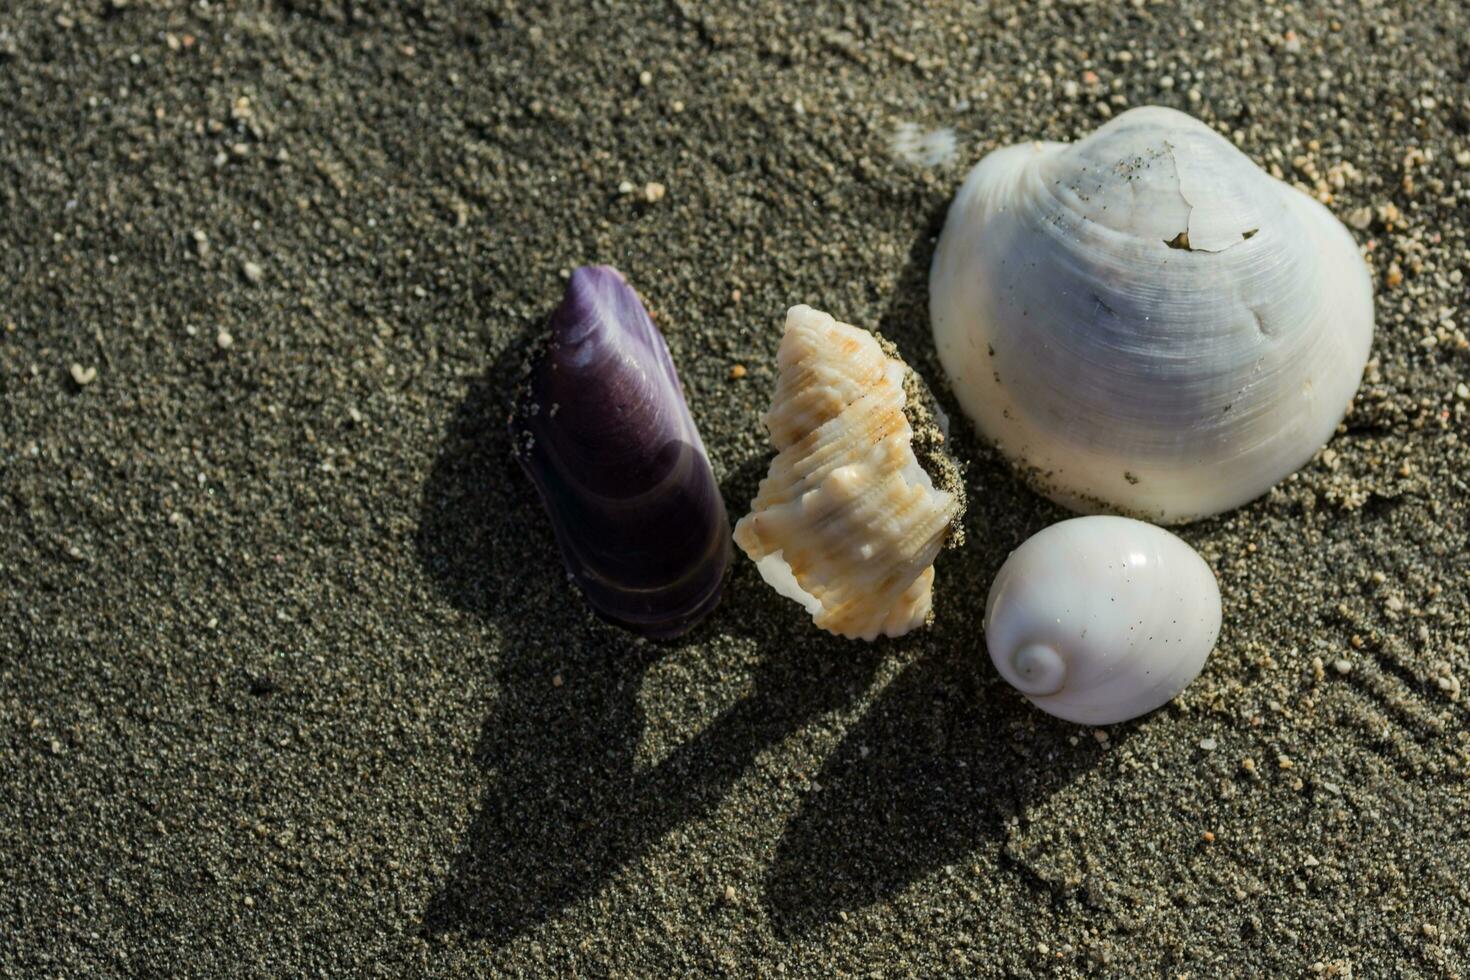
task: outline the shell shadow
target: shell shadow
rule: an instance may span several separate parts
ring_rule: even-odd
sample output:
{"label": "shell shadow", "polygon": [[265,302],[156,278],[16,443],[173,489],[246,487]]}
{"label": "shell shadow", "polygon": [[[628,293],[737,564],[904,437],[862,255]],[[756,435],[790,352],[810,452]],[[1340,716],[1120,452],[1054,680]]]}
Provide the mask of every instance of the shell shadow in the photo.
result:
{"label": "shell shadow", "polygon": [[951,452],[965,463],[969,498],[963,547],[942,553],[936,565],[936,619],[922,641],[936,652],[909,665],[883,691],[834,752],[783,833],[766,878],[764,904],[779,932],[791,937],[823,924],[840,912],[885,901],[919,878],[1004,836],[1006,819],[1065,787],[1102,757],[1091,738],[1072,746],[1070,736],[1078,730],[1033,708],[997,676],[985,652],[983,626],[984,600],[993,577],[1010,552],[1035,531],[1070,515],[1027,489],[1003,459],[979,441],[948,390],[928,329],[928,270],[948,201],[933,201],[926,224],[913,243],[897,289],[879,324],[881,330],[924,377],[950,420]]}
{"label": "shell shadow", "polygon": [[[893,680],[828,760],[816,780],[817,788],[804,800],[784,831],[765,882],[764,901],[778,932],[791,938],[823,925],[839,913],[887,901],[923,876],[1004,840],[1008,821],[1066,787],[1104,755],[1091,738],[1071,743],[1076,728],[1045,716],[999,684],[988,685],[971,656],[954,655],[918,660]],[[1128,737],[1126,730],[1114,736],[1113,745],[1121,745]]]}
{"label": "shell shadow", "polygon": [[[925,377],[951,419],[952,447],[968,467],[967,546],[940,556],[936,625],[902,640],[857,645],[814,630],[801,607],[775,595],[737,551],[721,606],[686,636],[661,643],[648,642],[597,620],[565,574],[547,518],[531,485],[511,456],[506,421],[524,357],[542,325],[530,321],[469,389],[446,430],[422,495],[417,550],[422,567],[445,600],[485,624],[493,636],[494,704],[483,724],[473,759],[485,782],[484,798],[421,922],[425,934],[462,933],[500,945],[600,890],[610,878],[672,830],[713,810],[760,753],[812,719],[863,697],[883,657],[906,645],[937,651],[902,671],[845,738],[781,836],[765,889],[766,906],[782,932],[797,932],[846,909],[881,900],[1002,832],[1005,816],[1066,783],[1097,754],[1071,750],[1066,727],[1035,712],[997,679],[983,655],[983,597],[1005,556],[1031,533],[1063,516],[1056,507],[1030,493],[999,458],[975,439],[946,388],[928,333],[927,270],[945,209],[938,201],[915,243],[880,327]],[[647,672],[664,657],[733,643],[755,651],[744,696],[652,766],[640,767],[637,750],[646,726],[639,695]],[[721,483],[731,518],[744,514],[770,461],[765,452],[737,465]],[[1049,772],[1037,777],[1014,734],[1032,728],[1048,733]]]}
{"label": "shell shadow", "polygon": [[945,376],[933,341],[928,309],[928,278],[937,240],[943,228],[949,205],[949,197],[930,193],[916,206],[927,216],[911,246],[893,295],[880,318],[877,329],[889,340],[898,346],[906,362],[921,374],[952,419],[963,423],[963,416],[954,414],[957,407],[945,384]]}
{"label": "shell shadow", "polygon": [[[791,623],[771,614],[769,592],[739,555],[721,606],[684,638],[652,643],[597,620],[565,575],[547,519],[532,487],[512,457],[505,423],[525,352],[539,325],[528,325],[485,374],[473,382],[445,434],[422,496],[417,548],[421,564],[446,600],[485,623],[495,635],[494,706],[483,723],[473,760],[486,781],[484,798],[440,888],[423,913],[423,933],[458,932],[501,944],[599,890],[610,877],[674,828],[714,808],[758,754],[812,717],[840,706],[866,690],[883,648],[854,648],[808,628],[793,645]],[[762,652],[750,669],[750,692],[651,767],[640,768],[636,758],[645,723],[639,695],[645,672],[663,656],[733,638]],[[741,512],[766,465],[763,459],[741,466],[722,489],[736,514]]]}

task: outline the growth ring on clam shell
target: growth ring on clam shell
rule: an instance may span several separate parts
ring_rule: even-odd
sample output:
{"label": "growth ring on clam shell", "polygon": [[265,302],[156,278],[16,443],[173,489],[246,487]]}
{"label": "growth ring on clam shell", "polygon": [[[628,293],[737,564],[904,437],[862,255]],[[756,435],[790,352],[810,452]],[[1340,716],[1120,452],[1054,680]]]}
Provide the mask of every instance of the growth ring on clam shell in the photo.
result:
{"label": "growth ring on clam shell", "polygon": [[990,657],[999,673],[1038,707],[1058,717],[1083,724],[1109,724],[1140,716],[1169,702],[1199,674],[1221,627],[1221,600],[1214,574],[1202,558],[1180,538],[1154,525],[1122,517],[1092,516],[1061,521],[1030,537],[1005,560],[990,589],[985,616],[985,638]]}
{"label": "growth ring on clam shell", "polygon": [[729,526],[723,500],[665,342],[635,292],[614,268],[589,265],[573,271],[563,300],[550,318],[550,332],[534,361],[509,423],[514,454],[534,483],[549,515],[566,568],[596,612],[606,619],[645,636],[668,638],[685,632],[718,605],[730,557]]}
{"label": "growth ring on clam shell", "polygon": [[1330,438],[1356,391],[1370,348],[1373,325],[1372,281],[1350,234],[1321,204],[1263,172],[1224,137],[1184,113],[1156,106],[1126,111],[1080,142],[1019,144],[990,153],[972,170],[951,205],[931,269],[930,304],[935,343],[956,397],[981,434],[996,444],[1043,494],[1077,511],[1119,511],[1166,524],[1192,520],[1243,505],[1300,467]]}

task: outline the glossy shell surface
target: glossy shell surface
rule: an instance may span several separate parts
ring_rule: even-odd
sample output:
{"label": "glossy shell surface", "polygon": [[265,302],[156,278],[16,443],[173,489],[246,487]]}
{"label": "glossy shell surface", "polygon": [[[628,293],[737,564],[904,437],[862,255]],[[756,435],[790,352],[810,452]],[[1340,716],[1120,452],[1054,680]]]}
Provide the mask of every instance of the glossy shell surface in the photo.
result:
{"label": "glossy shell surface", "polygon": [[718,604],[731,553],[728,520],[719,489],[666,345],[636,293],[616,270],[603,265],[575,269],[510,421],[513,451],[539,492],[552,523],[566,568],[599,615],[647,637],[666,638],[685,632]]}
{"label": "glossy shell surface", "polygon": [[1139,716],[1166,704],[1199,675],[1222,626],[1220,595],[1214,574],[1202,558],[1180,538],[1154,525],[1116,516],[1090,516],[1059,522],[1030,537],[1007,558],[992,585],[986,607],[985,634],[990,658],[1001,675],[1040,708],[1060,718],[1084,724],[1110,724]]}

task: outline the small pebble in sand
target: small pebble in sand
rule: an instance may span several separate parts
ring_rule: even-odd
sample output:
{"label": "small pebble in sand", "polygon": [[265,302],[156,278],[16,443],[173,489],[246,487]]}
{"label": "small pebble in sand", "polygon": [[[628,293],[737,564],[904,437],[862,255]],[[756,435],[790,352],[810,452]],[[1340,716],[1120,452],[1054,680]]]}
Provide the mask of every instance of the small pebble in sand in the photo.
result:
{"label": "small pebble in sand", "polygon": [[634,184],[630,181],[624,180],[619,183],[618,188],[618,192],[623,195],[628,195],[633,193],[636,189]]}
{"label": "small pebble in sand", "polygon": [[1207,737],[1202,739],[1198,743],[1198,747],[1202,750],[1208,752],[1215,750],[1217,747],[1217,741],[1213,738]]}
{"label": "small pebble in sand", "polygon": [[1216,840],[1215,835],[1212,831],[1206,830],[1201,835],[1201,840],[1206,843],[1212,843]]}
{"label": "small pebble in sand", "polygon": [[1278,766],[1280,769],[1287,770],[1294,768],[1294,763],[1292,759],[1285,755],[1280,755],[1278,758]]}
{"label": "small pebble in sand", "polygon": [[217,345],[222,349],[229,349],[234,344],[234,338],[226,329],[220,328],[217,333],[216,340]]}
{"label": "small pebble in sand", "polygon": [[1333,661],[1333,668],[1339,675],[1345,675],[1351,672],[1353,668],[1352,662],[1344,658],[1338,658]]}
{"label": "small pebble in sand", "polygon": [[254,261],[248,260],[242,263],[241,270],[244,277],[251,285],[258,284],[262,281],[264,274],[262,267]]}
{"label": "small pebble in sand", "polygon": [[553,687],[558,688],[562,687],[564,682],[562,675],[558,673],[553,676],[552,681]]}
{"label": "small pebble in sand", "polygon": [[1255,775],[1256,771],[1256,763],[1252,758],[1247,757],[1242,760],[1241,765],[1242,769],[1249,774]]}
{"label": "small pebble in sand", "polygon": [[723,894],[725,901],[732,904],[736,901],[737,893],[733,885],[726,885]]}
{"label": "small pebble in sand", "polygon": [[733,379],[740,379],[746,376],[748,370],[741,364],[735,364],[730,370],[730,377]]}
{"label": "small pebble in sand", "polygon": [[97,378],[97,370],[95,366],[83,367],[80,363],[73,362],[69,367],[69,372],[72,379],[79,387],[85,387],[91,384]]}
{"label": "small pebble in sand", "polygon": [[897,158],[910,166],[919,167],[930,167],[942,165],[954,159],[957,149],[957,136],[951,128],[939,128],[926,132],[913,122],[902,122],[896,126],[889,143],[890,152]]}
{"label": "small pebble in sand", "polygon": [[659,202],[665,197],[667,190],[664,184],[657,182],[647,182],[643,189],[643,196],[646,202],[651,204]]}

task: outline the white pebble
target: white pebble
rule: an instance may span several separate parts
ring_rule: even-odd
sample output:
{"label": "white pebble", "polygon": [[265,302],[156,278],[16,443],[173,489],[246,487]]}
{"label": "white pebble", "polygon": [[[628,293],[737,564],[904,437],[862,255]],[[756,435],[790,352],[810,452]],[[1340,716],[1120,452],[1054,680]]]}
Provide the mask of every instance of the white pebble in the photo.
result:
{"label": "white pebble", "polygon": [[904,122],[896,126],[889,142],[890,150],[894,156],[910,166],[929,167],[942,165],[952,160],[956,154],[957,138],[953,129],[942,128],[925,132],[912,122]]}

